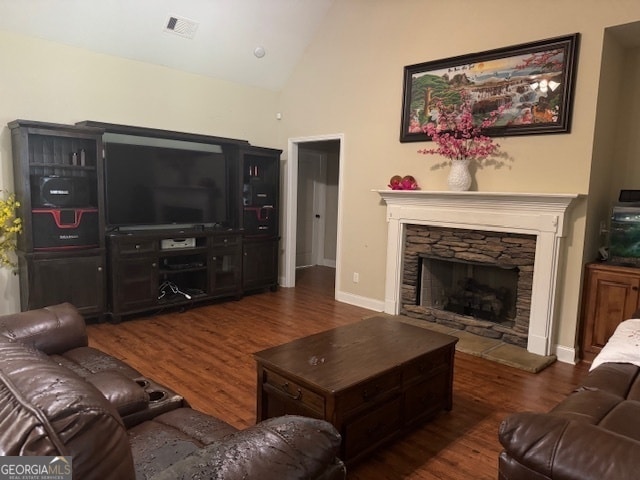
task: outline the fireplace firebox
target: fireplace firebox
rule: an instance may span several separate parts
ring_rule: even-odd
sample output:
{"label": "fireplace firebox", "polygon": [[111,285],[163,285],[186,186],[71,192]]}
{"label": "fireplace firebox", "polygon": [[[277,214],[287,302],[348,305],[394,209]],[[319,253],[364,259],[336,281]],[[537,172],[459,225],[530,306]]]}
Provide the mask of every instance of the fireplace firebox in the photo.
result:
{"label": "fireplace firebox", "polygon": [[531,301],[531,293],[536,246],[536,237],[532,235],[504,232],[484,231],[422,225],[407,225],[403,258],[401,313],[410,317],[438,323],[479,335],[497,339],[526,348],[527,344]]}
{"label": "fireplace firebox", "polygon": [[516,316],[516,302],[518,279],[518,267],[489,265],[479,263],[419,256],[419,282],[417,304],[429,308],[434,308],[512,326]]}

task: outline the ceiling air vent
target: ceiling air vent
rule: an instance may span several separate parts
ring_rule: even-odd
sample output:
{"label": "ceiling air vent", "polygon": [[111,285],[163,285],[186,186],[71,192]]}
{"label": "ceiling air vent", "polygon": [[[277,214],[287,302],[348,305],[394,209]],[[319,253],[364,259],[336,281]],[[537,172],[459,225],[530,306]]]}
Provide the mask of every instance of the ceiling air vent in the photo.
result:
{"label": "ceiling air vent", "polygon": [[165,28],[166,32],[175,34],[184,37],[189,38],[193,38],[197,29],[199,24],[195,21],[180,17],[171,15],[167,20]]}

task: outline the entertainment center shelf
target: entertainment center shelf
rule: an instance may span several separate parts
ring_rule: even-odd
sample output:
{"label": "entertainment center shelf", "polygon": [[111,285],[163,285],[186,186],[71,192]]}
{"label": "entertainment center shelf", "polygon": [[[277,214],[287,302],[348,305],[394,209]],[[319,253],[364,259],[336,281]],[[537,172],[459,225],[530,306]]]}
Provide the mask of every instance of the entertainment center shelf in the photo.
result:
{"label": "entertainment center shelf", "polygon": [[127,316],[171,306],[184,306],[227,298],[239,298],[248,292],[278,288],[280,150],[253,146],[244,140],[90,121],[67,125],[25,120],[9,122],[12,138],[16,198],[22,204],[18,213],[23,220],[23,234],[19,236],[18,253],[22,311],[67,301],[74,303],[86,317],[109,317],[117,323]]}
{"label": "entertainment center shelf", "polygon": [[242,281],[242,257],[241,252],[242,236],[240,232],[224,232],[193,230],[180,230],[160,232],[112,233],[108,235],[111,309],[112,321],[119,322],[122,316],[161,307],[185,305],[225,297],[239,297],[243,294]]}

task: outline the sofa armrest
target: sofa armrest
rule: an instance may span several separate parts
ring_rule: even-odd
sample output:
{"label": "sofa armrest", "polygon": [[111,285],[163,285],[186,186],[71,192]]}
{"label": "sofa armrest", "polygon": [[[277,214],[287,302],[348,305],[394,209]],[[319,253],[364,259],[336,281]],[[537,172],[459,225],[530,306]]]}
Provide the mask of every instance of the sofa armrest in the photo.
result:
{"label": "sofa armrest", "polygon": [[48,307],[6,315],[0,317],[0,334],[8,338],[31,346],[49,355],[63,353],[71,349],[88,345],[88,340],[84,318],[73,305],[66,303]]}
{"label": "sofa armrest", "polygon": [[96,387],[105,397],[111,405],[115,407],[121,417],[123,417],[147,408],[149,403],[149,395],[140,384],[117,371],[106,370],[90,374],[84,379]]}
{"label": "sofa armrest", "polygon": [[640,442],[609,431],[596,425],[569,420],[553,414],[523,412],[511,415],[500,424],[499,439],[507,455],[522,465],[547,477],[560,480],[578,480],[614,478],[635,478],[640,468]]}
{"label": "sofa armrest", "polygon": [[344,465],[336,456],[336,452],[342,438],[330,423],[319,420],[296,416],[285,416],[269,419],[227,437],[222,441],[207,446],[153,477],[153,480],[171,480],[201,478],[217,478],[231,480],[252,478],[313,479],[331,480],[345,478],[346,472]]}

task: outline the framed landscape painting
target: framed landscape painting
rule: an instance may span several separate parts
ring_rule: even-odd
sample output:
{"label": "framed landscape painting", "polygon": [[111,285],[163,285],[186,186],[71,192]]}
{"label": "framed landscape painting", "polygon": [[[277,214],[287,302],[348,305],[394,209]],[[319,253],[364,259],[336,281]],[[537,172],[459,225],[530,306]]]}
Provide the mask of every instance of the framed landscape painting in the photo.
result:
{"label": "framed landscape painting", "polygon": [[436,106],[440,101],[446,106],[457,107],[464,97],[471,102],[474,121],[479,126],[488,115],[500,109],[501,113],[494,125],[482,133],[492,136],[562,133],[570,132],[572,103],[579,33],[571,35],[413,65],[404,67],[404,86],[400,142],[430,141],[424,130],[425,125],[436,120],[437,111]]}

